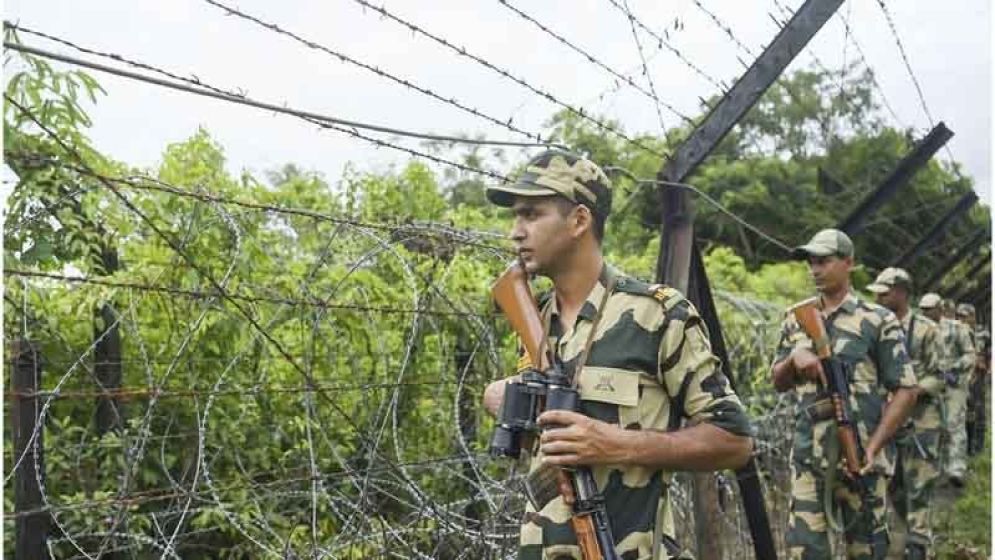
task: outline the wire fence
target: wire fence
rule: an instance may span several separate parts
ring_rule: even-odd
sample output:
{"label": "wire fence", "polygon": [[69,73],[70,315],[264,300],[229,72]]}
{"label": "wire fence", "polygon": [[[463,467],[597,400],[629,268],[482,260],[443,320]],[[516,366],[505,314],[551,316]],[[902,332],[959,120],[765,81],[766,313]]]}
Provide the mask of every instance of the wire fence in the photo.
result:
{"label": "wire fence", "polygon": [[[10,470],[4,483],[9,487],[28,464],[41,494],[38,508],[4,512],[7,525],[41,515],[53,522],[48,544],[53,557],[149,556],[186,558],[226,551],[237,556],[497,558],[513,556],[524,503],[518,489],[524,466],[490,458],[486,451],[492,421],[480,410],[482,387],[507,373],[513,344],[488,300],[484,280],[495,277],[510,256],[495,233],[432,223],[391,223],[251,201],[199,187],[175,185],[143,175],[110,175],[96,171],[65,145],[76,161],[18,153],[7,154],[24,170],[55,169],[95,185],[88,192],[123,203],[106,214],[106,222],[128,222],[130,240],[163,248],[151,258],[128,254],[130,245],[122,239],[124,269],[86,274],[12,268],[5,270],[8,347],[17,349],[14,363],[28,353],[41,375],[36,385],[13,387],[9,399],[39,404],[38,415]],[[765,365],[779,311],[773,305],[719,292],[738,379],[749,380]],[[775,488],[785,480],[784,403],[757,417],[759,454],[772,499],[788,499]],[[732,478],[720,475],[729,550],[744,550],[749,538]],[[678,537],[694,550],[690,482],[679,475],[673,487]],[[754,410],[769,409],[769,396],[750,402]],[[117,371],[117,383],[108,384],[106,372]]]}
{"label": "wire fence", "polygon": [[[6,499],[3,518],[9,534],[23,520],[43,518],[51,525],[46,545],[53,558],[509,558],[515,555],[524,502],[519,488],[526,466],[487,455],[492,420],[481,408],[483,388],[513,364],[513,337],[493,307],[485,286],[504,268],[511,251],[500,233],[429,220],[398,219],[383,212],[349,212],[269,203],[202,184],[177,185],[145,174],[110,171],[91,162],[10,96],[6,102],[49,136],[61,155],[4,150],[5,159],[22,171],[59,173],[69,186],[53,204],[99,194],[101,249],[115,254],[115,266],[91,266],[85,271],[19,265],[4,270],[6,360],[21,374],[6,393],[11,404],[38,409],[27,423],[19,416],[4,450],[13,460],[4,480],[5,490],[18,489],[27,472],[38,491],[38,506],[20,510]],[[8,42],[7,48],[165,88],[278,113],[488,180],[507,181],[502,173],[402,144],[400,138],[455,144],[531,147],[555,146],[539,133],[268,20],[217,0],[203,1],[231,17],[395,84],[409,92],[514,134],[512,139],[472,139],[365,123],[251,98],[240,91],[5,21],[5,27],[72,49],[88,59]],[[735,380],[755,423],[755,453],[777,547],[783,557],[791,482],[789,458],[796,412],[792,396],[772,393],[765,378],[781,317],[782,306],[743,294],[715,292]],[[497,0],[502,8],[588,63],[652,102],[661,127],[695,120],[659,96],[648,66],[651,51],[666,51],[724,95],[728,88],[635,14],[626,1],[608,3],[625,18],[646,87],[517,4]],[[666,156],[659,145],[623,133],[620,128],[400,14],[364,0],[354,2],[654,157]],[[725,557],[752,558],[752,545],[734,474],[717,472]],[[696,552],[691,477],[678,472],[670,488],[678,541],[690,554]],[[751,61],[755,53],[716,12],[695,0],[694,6]],[[42,202],[7,231],[63,218]],[[788,248],[691,186],[678,183],[768,242]],[[926,115],[932,119],[889,10],[880,2]],[[848,39],[868,64],[844,16]]]}
{"label": "wire fence", "polygon": [[[472,291],[454,282],[470,262],[496,272],[506,263],[503,254],[486,247],[490,237],[466,230],[445,258],[412,249],[412,238],[351,223],[341,225],[306,273],[285,275],[279,280],[303,295],[276,297],[257,282],[249,260],[261,241],[245,234],[248,225],[231,217],[219,221],[237,241],[209,259],[225,261],[224,295],[213,289],[191,290],[180,270],[135,279],[130,269],[110,280],[14,269],[6,271],[8,325],[27,325],[26,330],[7,328],[8,337],[31,340],[42,374],[38,387],[8,392],[8,399],[41,403],[36,435],[8,473],[24,462],[37,462],[43,506],[31,511],[5,511],[5,522],[41,513],[51,518],[54,529],[49,544],[54,557],[96,557],[113,552],[130,557],[196,557],[224,550],[246,557],[308,557],[501,558],[513,556],[524,503],[517,489],[524,467],[487,456],[491,420],[480,410],[482,388],[505,373],[513,344],[477,285]],[[748,402],[757,414],[757,449],[774,526],[782,530],[792,412],[790,402],[759,393]],[[729,344],[737,377],[747,379],[765,364],[779,314],[776,306],[721,292],[717,300],[730,321]],[[719,474],[729,552],[749,558],[749,535],[732,474]],[[45,301],[106,302],[114,322],[101,326],[85,313],[78,318],[90,328],[65,333],[66,312],[45,307]],[[679,475],[672,489],[679,541],[694,550],[690,481]],[[113,329],[121,335],[120,356],[102,360],[98,348]],[[104,431],[93,421],[103,403],[111,403],[114,429]],[[271,335],[269,343],[232,302],[251,302],[254,319]],[[97,372],[104,367],[120,369],[121,385],[104,388]],[[378,276],[391,293],[376,295],[369,274]],[[214,202],[211,211],[224,214],[224,206]],[[354,300],[354,305],[315,305]],[[163,324],[161,316],[183,319]]]}

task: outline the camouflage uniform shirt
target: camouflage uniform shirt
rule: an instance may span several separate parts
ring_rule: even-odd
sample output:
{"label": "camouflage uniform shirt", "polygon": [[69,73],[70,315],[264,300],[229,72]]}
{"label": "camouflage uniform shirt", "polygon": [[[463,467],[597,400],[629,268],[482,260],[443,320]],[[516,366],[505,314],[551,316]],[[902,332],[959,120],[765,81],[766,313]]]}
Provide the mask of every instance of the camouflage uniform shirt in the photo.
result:
{"label": "camouflage uniform shirt", "polygon": [[[906,351],[902,326],[893,312],[879,305],[863,301],[850,292],[836,310],[824,319],[835,356],[848,366],[850,395],[849,406],[862,442],[867,442],[879,423],[888,392],[904,387],[911,388],[918,384]],[[793,449],[793,461],[822,471],[828,466],[825,451],[829,443],[831,418],[815,422],[808,413],[816,402],[825,397],[811,381],[794,386],[800,400]],[[774,363],[786,359],[795,347],[812,348],[812,343],[796,322],[793,315],[789,313],[785,318]],[[889,475],[894,473],[895,447],[892,441],[875,458],[875,469]]]}
{"label": "camouflage uniform shirt", "polygon": [[969,327],[964,322],[944,317],[939,321],[939,336],[941,344],[940,367],[943,371],[951,371],[958,375],[959,379],[966,380],[968,375],[972,372],[975,364],[975,359],[974,337]]}
{"label": "camouflage uniform shirt", "polygon": [[937,430],[941,424],[939,398],[944,388],[944,382],[940,365],[938,326],[936,322],[921,314],[910,311],[901,322],[907,338],[907,346],[910,350],[910,356],[919,387],[927,393],[917,401],[911,417],[917,432],[925,430]]}
{"label": "camouflage uniform shirt", "polygon": [[[558,319],[555,298],[548,295],[539,301],[544,312],[551,311],[549,342],[568,374],[579,374],[579,384],[583,414],[628,429],[665,430],[672,426],[672,416],[710,423],[739,435],[750,435],[749,419],[719,366],[719,361],[712,353],[703,324],[694,307],[675,289],[649,285],[620,275],[607,267],[587,298],[573,327],[563,332]],[[668,557],[661,535],[674,537],[668,492],[670,474],[662,470],[630,465],[605,465],[592,468],[599,490],[603,493],[617,551],[622,558],[663,560]],[[529,506],[521,532],[519,559],[581,558],[570,523],[570,510],[559,496],[536,513]],[[585,366],[578,372],[574,372],[611,275],[618,277],[616,287],[608,298]],[[542,456],[533,458],[533,469],[538,466]]]}

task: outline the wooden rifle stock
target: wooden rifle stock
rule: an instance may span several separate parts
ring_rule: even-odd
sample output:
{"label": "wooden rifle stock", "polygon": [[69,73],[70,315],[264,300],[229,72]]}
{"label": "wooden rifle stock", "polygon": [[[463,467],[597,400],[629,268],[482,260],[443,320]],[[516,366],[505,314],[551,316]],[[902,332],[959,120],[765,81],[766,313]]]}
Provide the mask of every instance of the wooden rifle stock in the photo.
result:
{"label": "wooden rifle stock", "polygon": [[547,356],[541,349],[545,334],[537,303],[530,290],[526,272],[520,262],[515,260],[491,287],[492,296],[504,314],[523,345],[534,367],[540,370],[545,370],[550,366]]}
{"label": "wooden rifle stock", "polygon": [[802,302],[791,308],[795,318],[798,323],[807,336],[812,340],[816,355],[821,359],[831,359],[832,353],[827,332],[819,310],[817,306],[818,302],[817,298],[811,298]]}
{"label": "wooden rifle stock", "polygon": [[[531,292],[524,266],[516,259],[493,284],[491,290],[493,297],[521,341],[534,367],[542,371],[551,366],[549,356],[543,350],[543,340],[546,335],[536,300]],[[584,560],[604,560],[604,555],[599,545],[592,513],[571,516],[571,524]],[[561,494],[566,502],[572,505],[575,501],[574,484],[568,471],[557,468],[557,480]]]}
{"label": "wooden rifle stock", "polygon": [[862,446],[848,410],[848,382],[839,361],[834,358],[829,337],[819,309],[817,298],[810,298],[791,308],[795,318],[801,328],[812,341],[816,354],[820,359],[823,372],[821,385],[828,389],[833,406],[838,436],[847,471],[852,476],[858,476],[863,465]]}

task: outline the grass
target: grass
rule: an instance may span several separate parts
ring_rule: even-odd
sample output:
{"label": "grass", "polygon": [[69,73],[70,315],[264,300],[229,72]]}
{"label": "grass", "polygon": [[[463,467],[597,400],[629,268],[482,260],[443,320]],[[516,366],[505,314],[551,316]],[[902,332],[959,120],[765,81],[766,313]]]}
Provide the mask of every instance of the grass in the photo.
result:
{"label": "grass", "polygon": [[989,429],[984,451],[969,461],[969,477],[965,487],[950,509],[940,512],[936,525],[936,534],[945,536],[937,548],[937,559],[942,560],[980,560],[990,558],[991,548],[991,441]]}

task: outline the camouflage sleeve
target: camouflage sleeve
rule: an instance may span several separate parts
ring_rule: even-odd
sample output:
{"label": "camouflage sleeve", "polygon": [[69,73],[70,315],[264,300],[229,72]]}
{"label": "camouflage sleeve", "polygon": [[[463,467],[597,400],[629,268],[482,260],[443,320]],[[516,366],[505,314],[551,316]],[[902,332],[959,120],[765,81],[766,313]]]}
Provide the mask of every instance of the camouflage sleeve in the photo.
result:
{"label": "camouflage sleeve", "polygon": [[904,332],[900,322],[894,314],[890,312],[883,316],[874,347],[874,360],[877,366],[879,381],[887,390],[892,391],[901,388],[912,388],[917,386],[917,380],[909,357],[906,351],[905,344]]}
{"label": "camouflage sleeve", "polygon": [[920,350],[922,358],[920,371],[918,377],[918,384],[928,395],[935,396],[941,393],[945,386],[942,376],[939,359],[940,345],[937,326],[928,325],[924,327]]}
{"label": "camouflage sleeve", "polygon": [[960,324],[958,327],[958,345],[962,353],[957,359],[955,363],[955,367],[962,372],[969,372],[973,371],[976,359],[975,352],[975,348],[970,330],[966,325]]}
{"label": "camouflage sleeve", "polygon": [[737,435],[747,436],[751,435],[750,421],[741,402],[721,369],[719,359],[712,353],[709,340],[699,315],[691,303],[684,299],[667,312],[664,335],[659,350],[660,380],[667,392],[683,410],[683,415],[694,422],[706,422]]}

